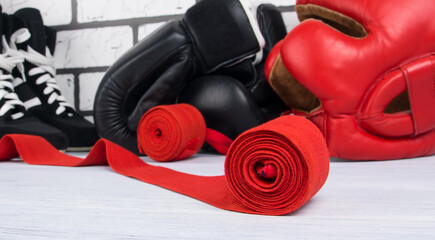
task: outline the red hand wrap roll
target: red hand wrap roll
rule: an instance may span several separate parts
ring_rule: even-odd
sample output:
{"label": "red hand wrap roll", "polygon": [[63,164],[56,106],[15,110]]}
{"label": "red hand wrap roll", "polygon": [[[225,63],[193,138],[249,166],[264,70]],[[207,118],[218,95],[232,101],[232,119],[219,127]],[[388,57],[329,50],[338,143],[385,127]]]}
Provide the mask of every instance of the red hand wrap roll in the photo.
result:
{"label": "red hand wrap roll", "polygon": [[[326,181],[329,171],[329,155],[326,144],[321,133],[315,125],[302,117],[294,116],[284,116],[247,131],[237,138],[231,146],[228,152],[225,164],[225,172],[229,187],[237,200],[253,211],[273,215],[279,215],[291,212],[299,208],[315,195]],[[263,169],[262,175],[257,171],[260,165]]]}
{"label": "red hand wrap roll", "polygon": [[[115,171],[126,176],[133,177],[145,182],[166,188],[195,198],[222,209],[255,214],[278,215],[289,213],[299,208],[315,195],[326,181],[329,169],[329,156],[323,137],[317,127],[305,118],[294,116],[284,116],[252,129],[239,136],[231,146],[225,161],[225,176],[205,177],[178,172],[167,168],[153,166],[146,163],[134,154],[123,148],[105,139],[99,140],[85,159],[69,156],[58,151],[41,137],[26,135],[6,135],[0,141],[0,161],[10,159],[19,156],[26,162],[30,164],[37,164],[67,166],[108,165]],[[263,165],[267,173],[263,176],[256,175]]]}
{"label": "red hand wrap roll", "polygon": [[145,154],[154,160],[159,161],[170,161],[184,159],[189,157],[198,152],[204,142],[206,134],[206,125],[202,114],[193,106],[186,104],[176,104],[172,105],[163,105],[152,108],[143,115],[137,129],[138,145],[139,151]]}

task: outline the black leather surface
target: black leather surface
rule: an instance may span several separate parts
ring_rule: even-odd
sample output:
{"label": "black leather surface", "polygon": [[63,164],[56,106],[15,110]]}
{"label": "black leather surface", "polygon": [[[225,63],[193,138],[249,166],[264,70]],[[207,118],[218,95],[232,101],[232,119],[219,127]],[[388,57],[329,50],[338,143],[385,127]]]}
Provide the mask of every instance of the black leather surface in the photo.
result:
{"label": "black leather surface", "polygon": [[251,94],[253,100],[269,120],[277,117],[288,108],[276,94],[267,82],[264,73],[264,63],[270,51],[275,44],[286,36],[287,32],[285,26],[281,13],[277,7],[271,4],[260,4],[257,8],[257,20],[262,34],[265,40],[265,46],[263,49],[263,57],[261,62],[254,66],[253,63],[253,59],[247,59],[235,65],[228,67],[222,68],[216,71],[217,74],[230,76],[240,81],[248,90]]}
{"label": "black leather surface", "polygon": [[275,46],[277,42],[284,38],[287,34],[287,32],[282,15],[278,8],[272,4],[260,4],[257,9],[257,19],[260,30],[262,33],[265,40],[265,45],[263,49],[263,60],[264,62],[271,49]]}
{"label": "black leather surface", "polygon": [[226,135],[229,138],[234,139],[243,132],[266,121],[266,117],[261,111],[252,98],[250,92],[243,86],[241,82],[231,77],[223,75],[210,75],[198,78],[189,83],[180,94],[178,101],[182,103],[188,103],[194,106],[203,114],[207,127],[211,128]]}
{"label": "black leather surface", "polygon": [[202,67],[206,74],[223,66],[233,63],[251,56],[260,51],[260,47],[247,16],[245,11],[239,1],[235,0],[202,0],[193,7],[188,10],[184,16],[183,20],[189,28],[189,30],[197,51],[197,56]]}

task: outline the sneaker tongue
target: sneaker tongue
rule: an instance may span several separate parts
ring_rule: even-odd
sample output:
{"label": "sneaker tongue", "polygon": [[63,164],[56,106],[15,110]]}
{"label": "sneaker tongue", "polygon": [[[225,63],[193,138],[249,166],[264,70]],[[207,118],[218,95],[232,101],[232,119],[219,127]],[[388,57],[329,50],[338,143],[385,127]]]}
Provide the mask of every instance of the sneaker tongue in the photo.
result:
{"label": "sneaker tongue", "polygon": [[13,33],[17,31],[19,29],[24,27],[24,25],[23,21],[19,18],[13,15],[9,15],[5,13],[2,13],[2,21],[1,19],[2,28],[1,32],[6,39],[7,42],[10,43],[10,39]]}
{"label": "sneaker tongue", "polygon": [[14,14],[22,19],[25,23],[27,27],[31,34],[31,38],[29,39],[28,44],[35,50],[45,56],[46,39],[45,34],[45,29],[41,15],[38,9],[30,8],[24,8],[19,10]]}

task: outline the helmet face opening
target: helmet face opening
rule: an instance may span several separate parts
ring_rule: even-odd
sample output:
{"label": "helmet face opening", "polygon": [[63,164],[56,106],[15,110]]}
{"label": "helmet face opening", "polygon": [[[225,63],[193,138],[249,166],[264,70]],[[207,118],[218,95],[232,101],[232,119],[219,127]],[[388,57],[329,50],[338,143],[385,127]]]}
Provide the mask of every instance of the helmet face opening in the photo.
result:
{"label": "helmet face opening", "polygon": [[410,108],[409,95],[407,89],[399,94],[388,104],[384,110],[384,113],[388,114],[392,114],[401,112],[405,112],[410,111],[411,107]]}
{"label": "helmet face opening", "polygon": [[392,137],[413,137],[430,131],[434,129],[433,123],[435,119],[435,114],[430,113],[430,107],[435,104],[435,96],[433,93],[433,75],[434,67],[433,62],[435,58],[430,54],[416,59],[391,70],[375,81],[374,84],[367,93],[357,115],[358,120],[362,127],[371,132],[381,136]]}
{"label": "helmet face opening", "polygon": [[363,38],[367,36],[367,32],[364,27],[364,26],[354,19],[343,14],[324,7],[312,4],[304,4],[302,5],[298,5],[295,7],[298,17],[301,22],[306,20],[313,19],[318,20],[326,24],[340,32],[351,37],[358,38]]}

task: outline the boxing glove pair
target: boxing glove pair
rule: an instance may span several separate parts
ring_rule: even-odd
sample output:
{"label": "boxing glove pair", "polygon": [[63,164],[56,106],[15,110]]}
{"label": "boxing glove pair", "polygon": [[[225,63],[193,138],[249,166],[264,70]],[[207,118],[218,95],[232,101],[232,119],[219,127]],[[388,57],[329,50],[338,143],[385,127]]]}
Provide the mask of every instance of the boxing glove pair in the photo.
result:
{"label": "boxing glove pair", "polygon": [[[287,110],[285,105],[274,92],[267,82],[264,75],[264,66],[266,58],[273,46],[287,34],[281,13],[276,6],[269,4],[260,4],[253,10],[256,14],[256,19],[263,37],[265,40],[265,45],[261,53],[257,55],[257,59],[247,59],[239,63],[196,78],[186,85],[178,97],[177,102],[190,104],[197,108],[202,114],[204,118],[208,128],[217,131],[233,141],[238,136],[245,131],[277,117],[283,112]],[[202,150],[214,151],[215,146],[209,146],[206,141]]]}
{"label": "boxing glove pair", "polygon": [[348,159],[367,160],[397,159],[431,155],[435,153],[435,53],[435,22],[432,15],[435,10],[435,2],[430,0],[419,1],[413,0],[386,0],[381,2],[374,0],[353,1],[309,0],[297,0],[296,10],[301,21],[282,41],[275,45],[268,57],[265,69],[268,81],[274,90],[294,113],[305,115],[317,125],[323,133],[332,156]]}
{"label": "boxing glove pair", "polygon": [[[263,113],[260,106],[254,106],[255,96],[261,97],[262,85],[269,89],[269,94],[275,95],[263,78],[260,84],[258,80],[263,73],[258,74],[255,66],[259,66],[258,62],[264,61],[263,49],[265,42],[257,22],[243,1],[235,0],[203,0],[188,9],[182,19],[168,23],[137,44],[113,64],[107,71],[100,84],[95,97],[94,114],[95,124],[100,136],[108,139],[138,154],[136,131],[140,120],[144,113],[155,106],[183,102],[188,102],[202,110],[207,126],[213,129],[213,124],[221,126],[222,133],[233,139],[243,131],[266,121],[268,112]],[[237,115],[237,123],[220,122],[213,117],[209,117],[202,107],[210,109],[222,118],[231,120],[231,113]],[[277,106],[265,100],[262,106]],[[279,38],[285,37],[285,26],[284,31]],[[275,96],[275,100],[281,102],[279,98]],[[255,90],[250,92],[246,87]]]}

